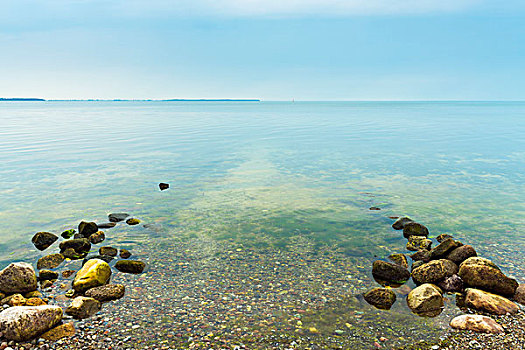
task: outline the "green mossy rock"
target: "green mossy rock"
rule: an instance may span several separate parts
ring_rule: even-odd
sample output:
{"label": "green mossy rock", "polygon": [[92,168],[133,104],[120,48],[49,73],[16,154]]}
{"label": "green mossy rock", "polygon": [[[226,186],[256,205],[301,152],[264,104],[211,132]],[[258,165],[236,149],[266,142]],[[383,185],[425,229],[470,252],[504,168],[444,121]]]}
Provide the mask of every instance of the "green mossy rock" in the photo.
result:
{"label": "green mossy rock", "polygon": [[409,222],[404,225],[403,230],[403,234],[405,238],[408,238],[413,235],[419,236],[423,236],[428,237],[429,233],[428,229],[423,225],[415,222]]}
{"label": "green mossy rock", "polygon": [[388,259],[397,264],[402,266],[407,269],[408,269],[408,261],[405,255],[403,254],[393,254],[389,256]]}
{"label": "green mossy rock", "polygon": [[460,264],[467,259],[471,257],[475,257],[477,256],[477,252],[476,251],[472,246],[468,245],[463,245],[453,250],[448,254],[446,258],[454,262],[459,265]]}
{"label": "green mossy rock", "polygon": [[430,258],[433,259],[438,259],[443,258],[449,253],[463,244],[458,241],[456,241],[452,238],[448,238],[444,240],[440,243],[440,244],[430,251]]}
{"label": "green mossy rock", "polygon": [[458,268],[456,264],[449,260],[445,259],[438,260],[434,260],[424,264],[416,268],[412,272],[412,278],[416,284],[435,283],[455,274],[458,272]]}
{"label": "green mossy rock", "polygon": [[74,229],[70,229],[68,230],[67,230],[63,232],[62,232],[61,236],[65,239],[69,239],[69,238],[73,237],[76,232]]}
{"label": "green mossy rock", "polygon": [[90,236],[98,231],[98,225],[93,222],[89,222],[81,221],[78,227],[78,233],[84,237],[89,238]]}
{"label": "green mossy rock", "polygon": [[393,263],[383,261],[379,260],[375,260],[373,264],[372,274],[376,279],[384,281],[397,283],[401,284],[406,282],[410,277],[410,273],[407,269],[400,265]]}
{"label": "green mossy rock", "polygon": [[141,221],[139,219],[133,218],[129,218],[131,219],[127,219],[126,222],[129,225],[138,225]]}
{"label": "green mossy rock", "polygon": [[37,269],[52,269],[58,267],[65,259],[65,257],[61,254],[50,254],[39,259],[37,263]]}
{"label": "green mossy rock", "polygon": [[408,241],[406,245],[406,249],[410,251],[427,250],[431,249],[432,242],[429,238],[428,240],[425,236],[419,236],[413,235],[408,238]]}
{"label": "green mossy rock", "polygon": [[394,292],[389,288],[374,288],[363,295],[364,299],[370,304],[375,307],[379,309],[389,310],[396,301],[396,296]]}
{"label": "green mossy rock", "polygon": [[508,277],[494,264],[490,260],[477,257],[471,257],[466,260],[460,265],[458,274],[462,279],[466,286],[480,289],[504,296],[513,296],[518,286],[517,280]]}
{"label": "green mossy rock", "polygon": [[111,275],[111,268],[106,262],[99,259],[91,259],[78,271],[72,285],[73,289],[77,292],[82,293],[88,290],[88,289],[104,285],[108,283],[110,279]]}

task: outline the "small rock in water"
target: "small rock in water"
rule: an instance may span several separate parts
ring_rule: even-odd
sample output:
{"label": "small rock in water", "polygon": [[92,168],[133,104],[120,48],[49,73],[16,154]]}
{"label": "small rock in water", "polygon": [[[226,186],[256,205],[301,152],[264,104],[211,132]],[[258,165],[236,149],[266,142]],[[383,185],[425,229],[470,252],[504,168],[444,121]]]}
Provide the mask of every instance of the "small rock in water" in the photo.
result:
{"label": "small rock in water", "polygon": [[394,292],[389,288],[374,288],[363,295],[364,299],[370,304],[379,309],[389,310],[396,301],[396,296]]}
{"label": "small rock in water", "polygon": [[107,247],[102,247],[99,249],[99,253],[100,255],[104,255],[112,257],[116,257],[118,252],[117,249],[112,247],[106,246]]}
{"label": "small rock in water", "polygon": [[21,262],[17,263],[12,263],[4,269],[0,271],[0,291],[6,294],[21,293],[31,292],[37,289],[37,277],[33,267],[29,264]]}
{"label": "small rock in water", "polygon": [[159,187],[161,191],[165,190],[169,188],[169,184],[167,183],[159,183]]}
{"label": "small rock in water", "polygon": [[48,304],[42,299],[37,297],[34,297],[26,299],[25,305],[28,306],[37,306],[44,305]]}
{"label": "small rock in water", "polygon": [[58,275],[59,276],[57,272],[49,270],[40,270],[39,273],[39,279],[40,281],[49,280],[54,280],[58,279]]}
{"label": "small rock in water", "polygon": [[462,245],[463,244],[458,241],[456,241],[452,238],[448,238],[444,240],[437,246],[430,251],[430,255],[431,259],[436,259],[443,258],[449,253]]}
{"label": "small rock in water", "polygon": [[84,259],[82,263],[82,267],[83,266],[90,260],[95,259],[99,259],[105,261],[106,263],[110,263],[113,259],[114,261],[114,257],[107,255],[92,255],[94,256],[89,256]]}
{"label": "small rock in water", "polygon": [[424,236],[419,236],[413,235],[408,238],[408,241],[406,245],[406,249],[411,251],[426,250],[430,250],[431,244],[432,246],[432,241]]}
{"label": "small rock in water", "polygon": [[105,229],[112,228],[116,226],[116,223],[114,222],[108,222],[110,223],[106,223],[98,224],[98,228],[101,229]]}
{"label": "small rock in water", "polygon": [[96,244],[100,243],[105,240],[105,233],[102,231],[97,231],[97,232],[93,234],[89,237],[90,241],[92,244]]}
{"label": "small rock in water", "polygon": [[133,255],[129,251],[125,249],[121,249],[120,252],[120,257],[123,259],[127,259]]}
{"label": "small rock in water", "polygon": [[61,236],[65,239],[69,239],[69,238],[73,237],[76,232],[74,229],[70,229],[68,230],[67,230],[63,232],[62,232]]}
{"label": "small rock in water", "polygon": [[138,274],[142,273],[145,267],[145,263],[141,261],[133,260],[120,260],[115,264],[115,268],[120,271],[123,272],[127,273]]}
{"label": "small rock in water", "polygon": [[469,330],[477,332],[492,333],[504,333],[504,328],[491,318],[486,316],[478,315],[462,315],[456,317],[450,322],[450,326],[455,329],[464,330]]}
{"label": "small rock in water", "polygon": [[444,305],[443,298],[439,289],[433,284],[426,283],[417,287],[410,292],[407,298],[407,303],[410,309],[415,313],[421,316],[425,316],[432,317],[439,315],[442,311]]}
{"label": "small rock in water", "polygon": [[81,221],[78,227],[78,233],[84,237],[89,238],[89,236],[97,232],[98,230],[98,225],[93,222],[89,222]]}
{"label": "small rock in water", "polygon": [[131,219],[127,219],[126,222],[129,225],[138,225],[141,221],[139,219],[133,218],[129,218]]}
{"label": "small rock in water", "polygon": [[70,277],[77,272],[74,270],[66,270],[62,272],[62,277],[66,279]]}
{"label": "small rock in water", "polygon": [[405,255],[403,254],[393,254],[389,256],[388,259],[399,265],[403,266],[403,267],[408,269],[408,261]]}
{"label": "small rock in water", "polygon": [[454,237],[448,234],[440,234],[440,235],[436,237],[436,240],[440,243],[444,241],[444,240],[449,238],[453,238]]}
{"label": "small rock in water", "polygon": [[110,279],[111,273],[111,268],[106,262],[99,259],[91,259],[78,271],[72,285],[74,290],[81,293],[86,291],[91,288],[107,284]]}
{"label": "small rock in water", "polygon": [[382,210],[381,209],[381,208],[373,206],[369,208],[369,210],[376,211]]}
{"label": "small rock in water", "polygon": [[60,325],[46,332],[39,337],[41,338],[50,341],[55,342],[59,340],[60,339],[67,337],[71,337],[76,334],[75,333],[75,328],[73,324],[74,323],[67,323]]}
{"label": "small rock in water", "polygon": [[91,297],[101,302],[106,302],[119,299],[123,297],[125,293],[125,286],[117,284],[109,284],[102,286],[93,288],[88,290],[85,294],[87,297]]}
{"label": "small rock in water", "polygon": [[57,236],[51,233],[47,232],[38,232],[33,236],[32,241],[32,242],[36,248],[42,251],[46,249],[54,243],[58,238]]}
{"label": "small rock in water", "polygon": [[80,296],[73,299],[71,304],[66,310],[66,314],[72,316],[76,319],[85,319],[90,317],[97,313],[101,308],[101,303],[93,298]]}
{"label": "small rock in water", "polygon": [[389,282],[400,283],[405,283],[410,277],[410,273],[407,269],[400,265],[392,263],[379,260],[375,260],[373,264],[372,275],[377,279]]}
{"label": "small rock in water", "polygon": [[108,217],[110,222],[119,222],[125,220],[128,216],[129,218],[129,214],[125,213],[112,213],[108,215]]}
{"label": "small rock in water", "polygon": [[464,289],[463,282],[461,278],[456,274],[455,273],[454,275],[447,277],[438,283],[438,286],[446,292],[452,293],[455,292],[462,292]]}
{"label": "small rock in water", "polygon": [[400,217],[402,218],[398,218],[392,225],[392,227],[396,230],[401,230],[404,228],[405,224],[413,222],[413,220],[408,217]]}
{"label": "small rock in water", "polygon": [[467,259],[471,257],[476,257],[477,255],[476,251],[472,246],[468,245],[463,245],[453,250],[448,254],[446,258],[454,262],[459,265],[460,264]]}
{"label": "small rock in water", "polygon": [[424,225],[414,222],[409,222],[404,225],[403,230],[403,234],[405,238],[407,238],[413,235],[420,236],[425,236],[425,237],[429,235],[429,231],[428,230]]}

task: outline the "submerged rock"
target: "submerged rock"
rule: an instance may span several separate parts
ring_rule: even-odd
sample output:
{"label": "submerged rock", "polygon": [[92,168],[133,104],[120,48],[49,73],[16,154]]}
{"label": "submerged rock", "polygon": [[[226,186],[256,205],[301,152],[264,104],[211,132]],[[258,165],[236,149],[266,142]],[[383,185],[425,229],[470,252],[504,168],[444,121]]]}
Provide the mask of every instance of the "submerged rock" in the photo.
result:
{"label": "submerged rock", "polygon": [[471,257],[475,257],[477,256],[477,252],[476,251],[472,246],[468,245],[463,245],[453,250],[448,254],[446,258],[454,262],[459,265],[460,264],[467,259]]}
{"label": "submerged rock", "polygon": [[429,262],[430,260],[430,252],[427,250],[418,250],[417,252],[411,255],[410,256],[412,260],[417,261]]}
{"label": "submerged rock", "polygon": [[394,292],[389,288],[374,288],[363,295],[364,299],[370,304],[379,309],[389,310],[396,301],[396,296]]}
{"label": "submerged rock", "polygon": [[403,254],[393,254],[389,256],[388,259],[397,264],[403,266],[403,267],[408,269],[408,261],[405,255]]}
{"label": "submerged rock", "polygon": [[63,338],[67,337],[71,337],[75,335],[75,328],[73,323],[67,323],[60,325],[46,332],[39,337],[52,342],[55,342]]}
{"label": "submerged rock", "polygon": [[112,228],[116,226],[116,223],[114,222],[111,222],[107,223],[97,224],[99,229],[107,229]]}
{"label": "submerged rock", "polygon": [[12,340],[17,342],[30,340],[52,328],[62,320],[62,309],[57,306],[42,305],[44,306],[20,306],[8,308],[0,313],[0,331],[5,339]]}
{"label": "submerged rock", "polygon": [[90,241],[92,244],[96,244],[100,243],[105,240],[105,233],[102,231],[97,231],[97,232],[93,234],[89,237]]}
{"label": "submerged rock", "polygon": [[127,273],[138,274],[142,273],[145,267],[145,263],[141,261],[133,260],[120,260],[115,264],[115,268],[120,271],[123,272]]}
{"label": "submerged rock", "polygon": [[99,249],[99,253],[100,255],[104,255],[112,257],[116,257],[118,253],[117,249],[112,247],[106,246],[107,247],[102,247]]}
{"label": "submerged rock", "polygon": [[523,305],[525,305],[525,284],[520,284],[516,290],[514,297],[514,300],[519,303]]}
{"label": "submerged rock", "polygon": [[508,277],[493,263],[487,259],[476,257],[471,257],[466,260],[460,265],[458,274],[463,280],[466,286],[474,288],[477,288],[505,296],[513,296],[518,286],[517,280]]}
{"label": "submerged rock", "polygon": [[131,215],[128,214],[126,213],[112,213],[108,215],[108,218],[110,222],[119,222],[124,220]]}
{"label": "submerged rock", "polygon": [[123,259],[127,259],[133,255],[129,251],[125,249],[121,249],[120,252],[120,257]]}
{"label": "submerged rock", "polygon": [[458,268],[456,264],[451,261],[444,259],[434,260],[424,264],[416,268],[412,272],[412,278],[416,284],[435,283],[455,274],[458,272]]}
{"label": "submerged rock", "polygon": [[84,258],[87,254],[87,252],[84,252],[80,253],[76,251],[72,248],[68,248],[60,252],[62,253],[62,254],[65,258],[73,260],[76,260]]}
{"label": "submerged rock", "polygon": [[410,272],[405,268],[397,264],[383,261],[379,260],[375,260],[373,264],[372,275],[373,273],[374,278],[385,281],[397,283],[401,284],[406,282],[410,277]]}
{"label": "submerged rock", "polygon": [[464,289],[464,287],[462,279],[456,274],[453,275],[448,277],[447,277],[438,283],[438,287],[439,287],[446,292],[452,293],[455,292],[462,292]]}
{"label": "submerged rock", "polygon": [[87,253],[91,249],[91,245],[90,241],[86,238],[82,238],[78,239],[74,239],[61,242],[59,246],[60,249],[63,250],[70,248],[74,250],[78,253]]}
{"label": "submerged rock", "polygon": [[54,280],[58,279],[58,273],[54,271],[44,269],[39,271],[39,279],[40,281],[49,280]]}
{"label": "submerged rock", "polygon": [[82,293],[88,290],[88,289],[104,285],[108,283],[110,279],[111,275],[111,268],[106,262],[99,259],[92,259],[87,262],[77,273],[72,285],[73,289],[77,292]]}
{"label": "submerged rock", "polygon": [[74,229],[71,229],[64,231],[61,235],[64,239],[68,239],[74,236],[76,232]]}
{"label": "submerged rock", "polygon": [[125,286],[118,284],[110,284],[102,286],[93,288],[88,290],[85,294],[87,297],[91,297],[101,302],[106,302],[122,298],[125,294]]}
{"label": "submerged rock", "polygon": [[413,235],[408,238],[408,241],[406,245],[406,249],[412,251],[424,250],[428,250],[431,248],[432,242],[429,238],[428,240],[425,236],[419,236]]}
{"label": "submerged rock", "polygon": [[431,259],[438,259],[443,258],[449,253],[463,244],[457,241],[456,241],[452,238],[448,238],[444,240],[437,246],[430,251],[430,255]]}
{"label": "submerged rock", "polygon": [[73,299],[71,304],[66,310],[66,314],[70,315],[76,319],[85,319],[90,317],[97,313],[101,308],[101,303],[93,298],[80,296]]}
{"label": "submerged rock", "polygon": [[401,230],[404,228],[405,224],[413,222],[413,220],[408,217],[400,217],[402,218],[398,218],[392,225],[392,227],[396,230]]}
{"label": "submerged rock", "polygon": [[425,236],[425,237],[429,235],[429,231],[428,230],[424,225],[414,222],[409,222],[404,225],[403,230],[403,234],[405,238],[408,238],[413,235],[420,236]]}
{"label": "submerged rock", "polygon": [[411,270],[410,270],[411,272],[417,268],[425,264],[425,262],[421,260],[417,260],[419,261],[414,261],[411,266]]}
{"label": "submerged rock", "polygon": [[167,183],[159,183],[159,187],[161,191],[165,190],[169,188],[169,184]]}
{"label": "submerged rock", "polygon": [[24,293],[33,291],[37,289],[37,277],[33,267],[29,264],[21,262],[16,263],[12,263],[4,269],[0,271],[0,292],[7,294]]}
{"label": "submerged rock", "polygon": [[427,283],[417,287],[410,292],[407,298],[407,304],[412,311],[417,314],[421,316],[429,316],[431,317],[436,316],[441,313],[444,306],[443,298],[440,289],[434,285]]}
{"label": "submerged rock", "polygon": [[436,240],[440,243],[444,241],[444,240],[448,238],[452,238],[454,237],[448,234],[440,234],[440,235],[436,237]]}
{"label": "submerged rock", "polygon": [[78,233],[84,237],[89,238],[90,236],[98,231],[98,225],[93,222],[89,222],[81,221],[78,227]]}
{"label": "submerged rock", "polygon": [[130,218],[126,220],[126,223],[129,225],[138,225],[141,221],[138,219],[134,218]]}
{"label": "submerged rock", "polygon": [[58,236],[48,232],[38,232],[32,237],[32,242],[36,248],[42,251],[46,249],[54,243],[58,238]]}
{"label": "submerged rock", "polygon": [[465,303],[468,307],[487,312],[493,314],[503,315],[508,313],[513,314],[517,313],[519,309],[517,305],[509,300],[501,296],[476,289],[469,288],[466,291]]}
{"label": "submerged rock", "polygon": [[486,316],[478,315],[462,315],[456,317],[450,322],[450,326],[455,329],[464,330],[469,330],[477,332],[490,333],[504,333],[504,328],[491,318]]}

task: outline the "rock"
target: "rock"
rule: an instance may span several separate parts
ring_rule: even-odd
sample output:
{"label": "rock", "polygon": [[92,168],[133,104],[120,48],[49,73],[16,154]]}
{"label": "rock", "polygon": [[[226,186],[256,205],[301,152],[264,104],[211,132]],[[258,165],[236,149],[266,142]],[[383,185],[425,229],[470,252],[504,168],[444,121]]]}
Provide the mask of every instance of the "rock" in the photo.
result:
{"label": "rock", "polygon": [[90,241],[92,244],[96,244],[100,243],[105,240],[105,234],[103,231],[99,231],[93,234],[89,237]]}
{"label": "rock", "polygon": [[513,314],[517,313],[519,309],[517,305],[509,300],[501,296],[486,292],[481,290],[469,288],[470,289],[466,289],[466,294],[465,303],[468,307],[487,312],[492,314],[503,315],[508,313]]}
{"label": "rock", "polygon": [[110,263],[115,258],[107,255],[95,255],[93,256],[89,256],[83,260],[82,266],[83,266],[90,260],[95,259],[99,259],[105,261],[106,263]]}
{"label": "rock", "polygon": [[58,279],[58,275],[59,276],[57,272],[49,270],[40,270],[39,273],[39,279],[40,281],[47,280],[54,280]]}
{"label": "rock", "polygon": [[41,251],[46,249],[54,243],[58,238],[57,236],[51,233],[47,232],[39,232],[34,235],[34,237],[33,235],[32,242],[37,249],[41,250]]}
{"label": "rock", "polygon": [[438,260],[434,260],[424,264],[416,268],[412,272],[412,278],[416,284],[433,283],[437,282],[458,272],[458,268],[456,264],[449,260],[443,259]]}
{"label": "rock", "polygon": [[363,295],[365,300],[370,304],[379,309],[389,310],[396,301],[396,296],[394,292],[389,288],[374,288]]}
{"label": "rock", "polygon": [[123,259],[127,259],[133,255],[129,251],[125,249],[121,249],[120,252],[120,257]]}
{"label": "rock", "polygon": [[476,251],[472,246],[468,245],[463,245],[451,251],[446,257],[448,259],[454,262],[459,265],[460,264],[467,259],[471,257],[476,257],[477,255]]}
{"label": "rock", "polygon": [[[0,293],[0,300],[4,299],[6,296],[7,295],[1,292]],[[0,308],[3,304],[0,303]]]}
{"label": "rock", "polygon": [[393,254],[388,257],[388,258],[395,263],[402,266],[407,269],[408,269],[408,262],[406,256],[403,254]]}
{"label": "rock", "polygon": [[75,333],[75,328],[73,323],[67,323],[60,325],[46,332],[40,336],[40,338],[53,342],[55,342],[60,339],[67,337],[71,337],[76,334]]}
{"label": "rock", "polygon": [[76,252],[73,248],[68,248],[62,251],[62,255],[66,258],[72,260],[76,260],[84,258],[87,254],[87,252],[81,253]]}
{"label": "rock", "polygon": [[99,259],[92,259],[87,262],[77,273],[72,285],[73,289],[77,292],[82,293],[89,289],[107,284],[110,278],[111,274],[111,268],[106,262]]}
{"label": "rock", "polygon": [[53,283],[53,281],[47,280],[43,280],[45,281],[41,281],[40,284],[41,287],[40,288],[44,290],[45,289],[52,287]]}
{"label": "rock", "polygon": [[62,277],[66,279],[70,277],[77,272],[74,270],[66,270],[62,272]]}
{"label": "rock", "polygon": [[134,218],[130,218],[126,220],[126,223],[129,225],[138,225],[141,221],[138,219]]}
{"label": "rock", "polygon": [[448,234],[440,234],[440,235],[436,237],[436,240],[440,243],[444,241],[444,240],[448,238],[452,238],[454,237]]}
{"label": "rock", "polygon": [[101,308],[101,303],[93,298],[80,296],[73,299],[71,305],[66,309],[65,313],[77,319],[85,319],[90,317],[97,313]]}
{"label": "rock", "polygon": [[414,261],[412,264],[411,268],[411,272],[415,269],[425,264],[425,262],[421,260],[417,260],[419,261]]}
{"label": "rock", "polygon": [[21,262],[17,263],[12,263],[4,269],[0,271],[0,291],[6,294],[23,293],[33,291],[37,289],[37,278],[34,269],[30,264]]}
{"label": "rock", "polygon": [[452,293],[457,292],[462,292],[464,289],[463,282],[461,278],[456,274],[453,275],[448,277],[447,277],[438,283],[438,287],[439,287],[446,292]]}
{"label": "rock", "polygon": [[525,284],[520,284],[517,288],[514,296],[514,300],[519,303],[523,305],[525,305]]}
{"label": "rock", "polygon": [[422,316],[435,316],[441,312],[444,306],[443,298],[440,291],[436,286],[432,284],[427,283],[419,286],[412,290],[409,294],[407,298],[407,303],[410,309],[415,313]]}
{"label": "rock", "polygon": [[24,295],[24,297],[28,299],[31,298],[35,297],[40,298],[43,296],[41,292],[37,291],[31,291],[33,292],[29,292]]}
{"label": "rock", "polygon": [[17,342],[30,340],[52,328],[61,321],[63,313],[61,308],[57,306],[44,305],[42,306],[21,306],[8,308],[0,313],[0,331],[5,339],[12,340]]}
{"label": "rock", "polygon": [[165,190],[169,188],[169,184],[167,183],[159,183],[159,187],[161,191]]}
{"label": "rock", "polygon": [[115,268],[120,271],[122,272],[129,273],[138,274],[142,273],[145,267],[145,263],[141,261],[133,260],[120,260],[115,264]]}
{"label": "rock", "polygon": [[460,330],[468,330],[476,332],[485,333],[504,333],[504,328],[491,318],[486,316],[478,315],[462,315],[458,316],[451,320],[450,325],[452,328]]}
{"label": "rock", "polygon": [[104,255],[112,257],[116,257],[118,252],[117,249],[112,247],[106,246],[107,247],[102,247],[99,249],[99,253],[100,255]]}
{"label": "rock", "polygon": [[114,222],[110,222],[108,223],[98,224],[98,228],[101,229],[107,229],[112,228],[116,226],[116,223]]}
{"label": "rock", "polygon": [[405,224],[413,222],[413,220],[407,217],[400,217],[402,218],[398,218],[392,225],[392,227],[396,230],[401,230],[404,228]]}
{"label": "rock", "polygon": [[490,260],[477,257],[472,257],[467,259],[460,265],[458,274],[463,280],[465,285],[469,287],[482,289],[490,292],[506,296],[513,296],[518,286],[517,281],[508,277],[494,264]]}
{"label": "rock", "polygon": [[93,222],[89,222],[81,221],[78,227],[78,233],[84,237],[89,238],[90,236],[98,231],[98,225]]}
{"label": "rock", "polygon": [[47,303],[43,300],[40,298],[36,297],[33,297],[26,299],[25,305],[28,306],[34,306],[47,305]]}
{"label": "rock", "polygon": [[379,260],[375,260],[373,264],[372,275],[377,279],[389,282],[400,283],[405,283],[410,277],[410,272],[405,268],[397,264],[387,262]]}
{"label": "rock", "polygon": [[21,294],[13,294],[1,300],[1,304],[4,305],[8,305],[12,307],[15,306],[22,306],[26,305],[26,303],[27,299],[22,296]]}
{"label": "rock", "polygon": [[381,208],[373,206],[369,208],[369,210],[376,211],[382,210],[381,209]]}
{"label": "rock", "polygon": [[110,222],[119,222],[125,220],[128,216],[129,218],[129,214],[125,213],[111,213],[113,214],[109,214],[108,217]]}
{"label": "rock", "polygon": [[61,235],[64,239],[68,239],[74,236],[76,232],[74,229],[71,229],[64,231]]}
{"label": "rock", "polygon": [[125,293],[125,286],[117,284],[109,284],[102,286],[93,288],[88,290],[85,294],[87,297],[91,297],[101,302],[106,302],[119,299],[123,297]]}
{"label": "rock", "polygon": [[424,225],[414,222],[409,222],[404,225],[403,230],[403,234],[405,238],[408,238],[413,235],[420,236],[425,236],[425,237],[429,235],[429,231],[428,230]]}
{"label": "rock", "polygon": [[406,249],[412,251],[425,250],[429,250],[432,244],[432,241],[423,236],[419,236],[413,235],[408,238],[408,241],[406,245]]}
{"label": "rock", "polygon": [[410,256],[412,260],[417,261],[429,262],[430,260],[430,252],[427,250],[418,250],[417,252],[411,255]]}
{"label": "rock", "polygon": [[453,238],[448,238],[444,240],[440,243],[440,244],[430,251],[430,258],[433,259],[437,259],[444,258],[448,253],[462,245],[460,242],[456,241],[455,242]]}
{"label": "rock", "polygon": [[65,257],[73,260],[78,259],[84,258],[91,249],[91,245],[90,241],[86,238],[82,238],[80,239],[74,239],[66,241],[61,242],[59,246],[61,250],[61,254]]}

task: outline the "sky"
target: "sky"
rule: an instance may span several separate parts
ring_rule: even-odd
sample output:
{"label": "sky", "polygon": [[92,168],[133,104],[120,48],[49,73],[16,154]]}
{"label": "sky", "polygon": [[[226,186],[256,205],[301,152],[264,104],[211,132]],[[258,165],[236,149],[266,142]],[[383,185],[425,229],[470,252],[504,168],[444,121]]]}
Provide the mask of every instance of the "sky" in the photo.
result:
{"label": "sky", "polygon": [[525,1],[463,0],[134,0],[0,0],[0,97],[40,97],[48,99],[75,99],[256,98],[271,100],[525,100]]}

